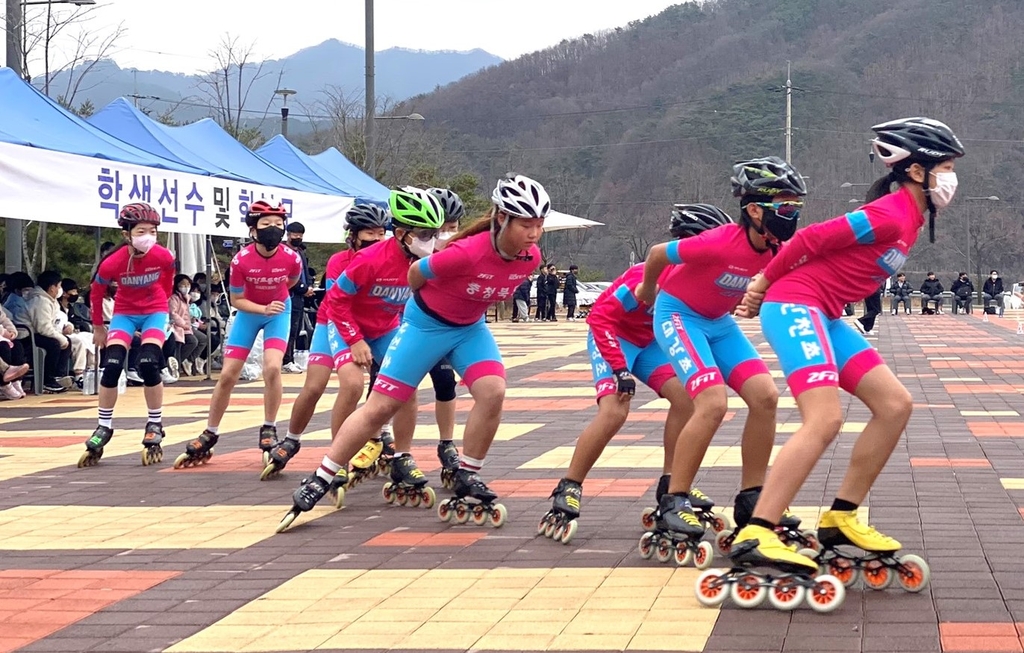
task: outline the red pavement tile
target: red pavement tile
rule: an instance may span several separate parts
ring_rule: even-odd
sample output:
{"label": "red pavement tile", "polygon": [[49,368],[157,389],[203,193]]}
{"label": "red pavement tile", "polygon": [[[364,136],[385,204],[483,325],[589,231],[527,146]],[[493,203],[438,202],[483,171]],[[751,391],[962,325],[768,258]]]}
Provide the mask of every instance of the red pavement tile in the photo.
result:
{"label": "red pavement tile", "polygon": [[468,531],[432,533],[409,531],[394,531],[383,533],[365,542],[363,546],[394,547],[428,547],[432,546],[445,547],[462,547],[469,546],[482,539],[488,534],[484,531]]}
{"label": "red pavement tile", "polygon": [[612,437],[612,442],[619,441],[636,441],[644,439],[646,436],[639,434],[620,434]]}
{"label": "red pavement tile", "polygon": [[534,382],[557,381],[561,382],[576,381],[592,381],[592,373],[583,371],[551,371],[537,374],[524,378],[521,382]]}
{"label": "red pavement tile", "polygon": [[966,424],[973,436],[980,437],[1024,437],[1024,422],[967,422]]}
{"label": "red pavement tile", "polygon": [[953,395],[958,394],[1019,394],[1024,388],[1024,386],[1020,387],[1006,384],[986,384],[980,383],[971,385],[953,384],[946,384],[945,387],[946,392]]}
{"label": "red pavement tile", "polygon": [[1023,651],[1021,640],[1017,627],[1014,623],[940,623],[940,639],[942,651],[946,653],[977,651],[996,651],[1019,652]]}
{"label": "red pavement tile", "polygon": [[986,459],[958,459],[936,458],[915,458],[911,457],[910,461],[911,467],[991,467],[990,461]]}
{"label": "red pavement tile", "polygon": [[35,641],[40,638],[26,638],[10,637],[5,634],[0,636],[0,653],[9,653],[25,646]]}
{"label": "red pavement tile", "polygon": [[23,437],[21,438],[6,438],[0,439],[0,447],[7,448],[55,448],[78,444],[82,442],[82,437]]}
{"label": "red pavement tile", "polygon": [[[643,496],[649,489],[657,484],[657,478],[645,479],[611,479],[589,478],[585,483],[585,496],[590,498],[599,496],[609,498],[619,497],[626,498],[638,498]],[[548,498],[552,490],[558,482],[556,477],[546,479],[516,480],[497,480],[490,484],[491,488],[501,496],[511,498]]]}

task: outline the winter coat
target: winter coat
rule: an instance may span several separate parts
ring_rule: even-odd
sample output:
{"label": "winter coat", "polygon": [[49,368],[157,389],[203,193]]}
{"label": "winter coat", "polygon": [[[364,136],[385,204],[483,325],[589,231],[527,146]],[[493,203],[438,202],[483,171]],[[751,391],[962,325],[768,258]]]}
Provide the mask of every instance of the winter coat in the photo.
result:
{"label": "winter coat", "polygon": [[171,326],[171,330],[176,341],[180,343],[185,342],[185,336],[193,333],[192,328],[192,323],[188,299],[181,296],[179,292],[175,291],[169,300],[169,310]]}
{"label": "winter coat", "polygon": [[925,279],[919,291],[924,295],[929,296],[934,296],[941,295],[944,290],[944,288],[938,279],[932,280]]}
{"label": "winter coat", "polygon": [[68,338],[59,331],[57,325],[58,321],[63,315],[57,300],[43,289],[35,286],[30,291],[26,302],[28,309],[29,325],[36,334],[55,339],[63,346],[67,346],[69,342]]}

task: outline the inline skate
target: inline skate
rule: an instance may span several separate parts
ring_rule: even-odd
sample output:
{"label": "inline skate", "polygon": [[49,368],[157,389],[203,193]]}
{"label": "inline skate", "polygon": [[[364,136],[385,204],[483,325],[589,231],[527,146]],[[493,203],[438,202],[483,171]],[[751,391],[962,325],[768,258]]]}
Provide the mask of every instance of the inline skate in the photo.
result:
{"label": "inline skate", "polygon": [[275,532],[280,533],[289,528],[299,514],[310,511],[330,490],[333,483],[324,480],[314,473],[311,477],[302,480],[300,487],[293,492],[293,506],[282,519]]}
{"label": "inline skate", "polygon": [[269,454],[270,458],[263,470],[260,476],[261,481],[276,477],[283,471],[289,461],[297,454],[301,447],[301,442],[293,438],[285,438],[272,449]]}
{"label": "inline skate", "polygon": [[204,464],[212,457],[214,447],[218,441],[218,435],[205,429],[197,438],[186,445],[186,451],[177,457],[174,463],[174,469],[180,469],[186,467]]}
{"label": "inline skate", "polygon": [[440,477],[442,485],[445,489],[452,489],[455,473],[459,468],[461,462],[458,450],[451,440],[439,441],[437,448],[437,454],[442,466],[440,473]]}
{"label": "inline skate", "polygon": [[[717,569],[704,571],[696,580],[695,587],[697,601],[708,607],[719,607],[728,597],[740,608],[756,608],[766,600],[775,608],[786,611],[793,610],[805,601],[812,610],[823,613],[832,611],[839,607],[845,598],[846,590],[839,579],[827,574],[818,575],[817,562],[793,550],[779,538],[778,533],[759,526],[747,525],[740,531],[732,544],[730,556],[734,566],[728,570]],[[770,568],[767,573],[756,568]]]}
{"label": "inline skate", "polygon": [[146,426],[142,444],[144,448],[141,455],[142,459],[142,464],[145,466],[151,465],[161,461],[163,454],[161,443],[165,435],[161,423],[149,422]]}
{"label": "inline skate", "polygon": [[477,474],[465,469],[460,469],[455,473],[453,488],[456,496],[438,504],[437,514],[440,520],[446,522],[450,520],[454,523],[461,524],[471,521],[474,525],[481,526],[488,523],[495,528],[501,527],[507,520],[507,510],[504,505],[494,502],[497,497],[487,486]]}
{"label": "inline skate", "polygon": [[[874,590],[883,590],[890,586],[894,580],[906,591],[914,593],[924,590],[930,582],[930,567],[924,559],[914,554],[895,556],[902,546],[898,541],[877,531],[874,527],[860,522],[855,511],[829,510],[822,515],[817,533],[822,548],[816,559],[822,572],[835,576],[847,587],[852,587],[860,577],[865,586]],[[850,546],[862,549],[863,553],[850,551]]]}
{"label": "inline skate", "polygon": [[706,528],[695,513],[687,496],[676,494],[665,494],[660,501],[654,530],[642,534],[637,550],[643,559],[650,559],[653,555],[659,562],[666,563],[672,558],[678,566],[685,566],[693,562],[698,569],[707,569],[713,560],[713,551],[711,544],[702,540]]}
{"label": "inline skate", "polygon": [[262,461],[264,466],[268,465],[270,461],[270,453],[278,443],[278,439],[276,426],[265,424],[260,427],[259,434],[258,445],[262,452]]}
{"label": "inline skate", "polygon": [[112,437],[114,432],[112,428],[102,426],[98,426],[90,437],[85,443],[86,450],[79,459],[77,467],[79,468],[97,465],[102,456],[105,445],[109,442]]}
{"label": "inline skate", "polygon": [[[729,555],[736,535],[749,521],[760,495],[760,489],[750,489],[739,492],[735,499],[733,516],[734,526],[717,534],[715,540],[715,545],[719,552],[725,555]],[[799,550],[807,552],[808,557],[814,557],[820,548],[816,532],[812,530],[800,530],[801,519],[786,508],[775,530],[779,537],[785,544],[796,546]]]}
{"label": "inline skate", "polygon": [[432,508],[436,501],[436,495],[433,488],[427,487],[428,480],[420,469],[411,455],[404,455],[394,458],[391,465],[390,476],[391,480],[385,483],[382,489],[382,496],[388,504],[395,503],[401,506]]}
{"label": "inline skate", "polygon": [[552,507],[541,519],[537,528],[537,534],[567,545],[577,532],[582,496],[582,484],[568,479],[562,478],[552,492],[549,498],[553,499]]}

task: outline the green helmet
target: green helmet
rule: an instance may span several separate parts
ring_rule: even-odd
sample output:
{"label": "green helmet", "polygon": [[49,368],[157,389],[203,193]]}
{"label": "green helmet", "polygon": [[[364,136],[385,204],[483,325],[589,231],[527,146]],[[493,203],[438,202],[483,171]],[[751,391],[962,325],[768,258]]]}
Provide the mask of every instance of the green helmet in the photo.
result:
{"label": "green helmet", "polygon": [[406,186],[390,190],[389,205],[391,211],[393,225],[408,228],[439,229],[444,223],[444,210],[436,197],[424,190]]}

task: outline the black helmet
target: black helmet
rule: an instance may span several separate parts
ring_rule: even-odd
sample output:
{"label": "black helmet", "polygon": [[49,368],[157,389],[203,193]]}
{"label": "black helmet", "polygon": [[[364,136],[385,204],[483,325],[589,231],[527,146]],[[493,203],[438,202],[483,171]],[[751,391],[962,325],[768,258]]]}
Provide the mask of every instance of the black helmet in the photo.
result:
{"label": "black helmet", "polygon": [[352,206],[348,211],[346,215],[346,227],[352,236],[359,231],[366,229],[385,228],[389,227],[391,217],[388,210],[377,205],[371,204],[358,204]]}
{"label": "black helmet", "polygon": [[890,121],[871,127],[877,136],[872,140],[872,149],[888,168],[905,159],[910,163],[916,162],[929,167],[942,161],[964,156],[965,152],[961,142],[947,125],[939,121],[924,117],[914,117]]}
{"label": "black helmet", "polygon": [[446,224],[459,221],[465,216],[465,207],[459,195],[449,189],[433,187],[425,190],[435,197],[441,205],[444,211],[444,223]]}
{"label": "black helmet", "polygon": [[737,162],[733,167],[733,174],[731,179],[734,196],[741,197],[753,195],[772,196],[783,194],[790,194],[798,196],[806,196],[807,190],[803,178],[789,163],[778,157],[771,156]]}
{"label": "black helmet", "polygon": [[697,235],[705,231],[727,224],[733,224],[733,220],[719,208],[710,204],[697,203],[693,204],[674,204],[670,220],[670,232],[673,238],[680,239]]}

